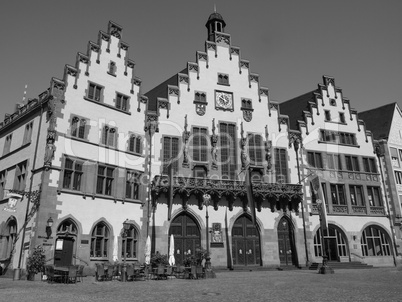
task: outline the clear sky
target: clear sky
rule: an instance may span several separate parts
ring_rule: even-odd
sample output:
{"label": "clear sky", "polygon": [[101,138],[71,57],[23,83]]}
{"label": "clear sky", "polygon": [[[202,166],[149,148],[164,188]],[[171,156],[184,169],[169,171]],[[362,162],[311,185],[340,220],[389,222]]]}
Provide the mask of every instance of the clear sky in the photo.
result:
{"label": "clear sky", "polygon": [[225,32],[231,34],[232,45],[240,47],[242,58],[250,61],[250,72],[260,74],[260,85],[269,88],[271,99],[281,102],[315,89],[318,83],[322,83],[322,74],[334,76],[336,85],[342,89],[344,96],[350,99],[352,106],[360,112],[392,102],[398,102],[402,105],[401,89],[402,83],[402,1],[398,0],[330,0],[250,0],[246,1],[220,0],[154,0],[141,1],[105,0],[31,1],[7,0],[0,3],[0,120],[4,120],[4,114],[14,112],[15,104],[21,102],[27,85],[26,98],[34,98],[49,87],[51,77],[62,78],[65,64],[75,65],[76,52],[86,52],[88,40],[96,42],[99,30],[107,31],[108,20],[112,20],[123,27],[123,41],[129,44],[130,58],[136,62],[135,74],[143,80],[142,89],[144,93],[184,68],[189,60],[195,62],[197,49],[203,51],[207,33],[205,24],[216,3],[217,12],[222,15],[227,25]]}

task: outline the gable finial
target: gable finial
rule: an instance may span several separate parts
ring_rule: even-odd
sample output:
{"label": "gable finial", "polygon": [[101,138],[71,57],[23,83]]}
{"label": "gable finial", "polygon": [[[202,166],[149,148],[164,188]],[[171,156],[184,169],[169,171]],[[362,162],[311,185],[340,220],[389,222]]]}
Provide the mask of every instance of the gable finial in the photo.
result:
{"label": "gable finial", "polygon": [[214,5],[214,13],[216,13],[216,2]]}

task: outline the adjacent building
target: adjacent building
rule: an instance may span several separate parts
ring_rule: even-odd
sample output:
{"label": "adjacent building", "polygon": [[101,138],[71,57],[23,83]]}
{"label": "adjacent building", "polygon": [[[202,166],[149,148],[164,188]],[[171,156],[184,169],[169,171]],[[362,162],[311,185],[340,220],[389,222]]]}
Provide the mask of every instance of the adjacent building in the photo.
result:
{"label": "adjacent building", "polygon": [[[374,141],[372,135],[351,105],[349,100],[343,96],[342,88],[335,86],[335,79],[328,76],[323,76],[323,84],[319,84],[317,89],[280,104],[281,113],[288,115],[291,122],[291,128],[301,131],[303,147],[300,149],[301,171],[304,181],[304,205],[310,216],[305,219],[308,226],[307,243],[312,262],[320,262],[324,247],[330,261],[358,261],[375,265],[394,265],[396,254],[393,242],[393,236],[388,217],[389,211],[389,204],[382,188],[382,177]],[[328,229],[322,237],[315,195],[309,182],[309,175],[318,175],[321,180],[321,185],[326,205]],[[322,241],[324,237],[325,247]]]}

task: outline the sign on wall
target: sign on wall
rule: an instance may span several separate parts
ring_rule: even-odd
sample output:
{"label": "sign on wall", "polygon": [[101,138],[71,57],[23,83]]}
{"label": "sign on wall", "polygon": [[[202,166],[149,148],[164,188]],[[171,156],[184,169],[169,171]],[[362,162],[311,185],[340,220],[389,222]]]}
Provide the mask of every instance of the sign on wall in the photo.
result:
{"label": "sign on wall", "polygon": [[23,196],[15,193],[8,193],[7,198],[8,196],[8,201],[4,209],[2,210],[6,211],[11,212],[16,212],[16,208],[19,200],[20,201],[21,201]]}

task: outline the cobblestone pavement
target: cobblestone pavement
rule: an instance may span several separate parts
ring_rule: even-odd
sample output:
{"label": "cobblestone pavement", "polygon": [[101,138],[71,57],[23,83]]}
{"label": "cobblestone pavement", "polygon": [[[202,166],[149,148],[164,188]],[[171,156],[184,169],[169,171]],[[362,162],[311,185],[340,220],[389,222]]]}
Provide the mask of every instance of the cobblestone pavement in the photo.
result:
{"label": "cobblestone pavement", "polygon": [[332,275],[321,275],[314,271],[305,270],[279,271],[242,271],[218,272],[216,279],[191,280],[175,279],[155,281],[139,281],[123,283],[119,281],[96,282],[93,277],[86,277],[82,283],[72,284],[51,284],[39,281],[14,281],[10,279],[0,279],[0,301],[16,301],[20,302],[31,301],[51,302],[78,301],[150,301],[154,302],[189,301],[321,301],[402,301],[402,271],[391,268],[378,268],[374,269],[338,270]]}

